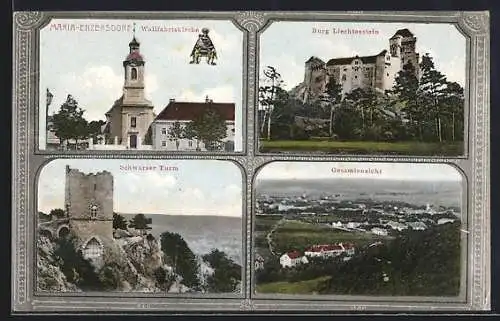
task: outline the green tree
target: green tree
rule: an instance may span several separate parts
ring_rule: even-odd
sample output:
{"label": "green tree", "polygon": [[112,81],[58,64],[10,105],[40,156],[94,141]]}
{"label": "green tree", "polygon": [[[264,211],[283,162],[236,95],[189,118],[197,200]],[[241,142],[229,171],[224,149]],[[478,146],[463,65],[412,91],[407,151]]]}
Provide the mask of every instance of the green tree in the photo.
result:
{"label": "green tree", "polygon": [[323,99],[324,102],[326,102],[330,109],[330,118],[329,116],[330,122],[329,130],[330,138],[334,134],[333,129],[334,131],[335,115],[335,111],[339,106],[342,99],[342,85],[336,82],[335,78],[331,77],[328,82],[325,88]]}
{"label": "green tree", "polygon": [[196,138],[204,143],[207,150],[213,150],[217,148],[225,137],[227,137],[227,128],[225,120],[221,116],[215,109],[208,107],[202,114],[186,125],[185,136],[190,139]]}
{"label": "green tree", "polygon": [[74,284],[81,289],[95,291],[102,290],[102,284],[97,273],[91,263],[83,257],[82,252],[77,250],[76,247],[77,242],[73,235],[67,238],[62,238],[58,240],[54,251],[54,255],[57,259],[61,270],[66,277],[67,281]]}
{"label": "green tree", "polygon": [[152,228],[148,225],[152,224],[152,220],[151,218],[147,218],[144,214],[140,213],[140,214],[135,215],[131,221],[130,219],[129,226],[130,228],[134,228],[138,230],[142,230],[144,234],[146,230],[150,230]]}
{"label": "green tree", "polygon": [[200,285],[200,281],[198,277],[199,264],[195,255],[188,246],[184,239],[177,233],[165,232],[160,235],[161,248],[167,258],[167,263],[173,267],[175,273],[183,277],[182,283],[186,286],[197,291]]}
{"label": "green tree", "polygon": [[448,82],[446,87],[443,91],[443,102],[445,113],[448,117],[450,123],[449,127],[451,127],[449,135],[452,141],[463,140],[464,124],[464,90],[458,83],[454,82]]}
{"label": "green tree", "polygon": [[61,106],[58,112],[52,116],[53,123],[52,127],[62,146],[64,141],[68,142],[68,140],[73,139],[77,141],[83,137],[86,132],[86,120],[83,118],[84,110],[78,106],[77,101],[70,95],[68,95],[66,101]]}
{"label": "green tree", "polygon": [[127,222],[123,216],[119,214],[115,213],[113,213],[113,229],[119,229],[126,230],[128,225]]}
{"label": "green tree", "polygon": [[441,102],[445,94],[444,92],[446,88],[446,77],[441,73],[435,69],[435,66],[433,61],[429,54],[425,54],[422,58],[420,65],[420,68],[422,73],[420,81],[419,92],[422,97],[420,107],[425,108],[430,111],[432,116],[434,119],[435,129],[435,133],[439,142],[443,142],[442,131],[442,117]]}
{"label": "green tree", "polygon": [[66,217],[66,213],[63,209],[57,208],[56,209],[52,209],[49,214],[51,217],[62,218]]}
{"label": "green tree", "polygon": [[180,122],[176,120],[173,124],[168,130],[167,134],[168,136],[170,141],[174,141],[176,145],[176,149],[178,150],[179,148],[180,140],[185,137],[184,136],[184,129]]}
{"label": "green tree", "polygon": [[402,110],[404,114],[408,119],[409,132],[413,136],[417,136],[423,141],[423,128],[422,119],[425,114],[419,103],[419,83],[414,66],[410,62],[404,65],[402,70],[398,72],[397,76],[395,78],[395,84],[392,90],[388,91],[389,94],[394,94],[402,104]]}
{"label": "green tree", "polygon": [[263,71],[264,78],[261,80],[264,85],[259,87],[259,102],[260,106],[264,109],[264,120],[261,126],[260,130],[262,135],[264,132],[265,124],[267,124],[267,139],[270,140],[271,138],[271,131],[272,115],[274,107],[276,102],[277,92],[282,88],[283,82],[281,78],[281,74],[277,72],[276,68],[271,66],[267,66]]}
{"label": "green tree", "polygon": [[236,290],[237,286],[241,281],[241,266],[235,263],[223,252],[216,249],[213,249],[210,253],[203,256],[203,260],[215,271],[207,278],[208,288],[209,292],[218,293],[228,293]]}
{"label": "green tree", "polygon": [[94,143],[99,143],[98,138],[99,140],[100,135],[102,134],[101,131],[102,126],[105,125],[105,121],[101,120],[97,120],[99,121],[90,121],[87,126],[87,133],[90,138],[92,138]]}

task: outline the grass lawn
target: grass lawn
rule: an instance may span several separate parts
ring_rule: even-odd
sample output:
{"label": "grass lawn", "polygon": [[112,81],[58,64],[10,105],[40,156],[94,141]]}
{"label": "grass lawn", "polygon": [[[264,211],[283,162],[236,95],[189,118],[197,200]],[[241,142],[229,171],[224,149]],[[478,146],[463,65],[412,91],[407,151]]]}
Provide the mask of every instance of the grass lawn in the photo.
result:
{"label": "grass lawn", "polygon": [[457,156],[463,154],[463,142],[443,143],[405,142],[381,142],[359,141],[329,141],[305,140],[301,141],[291,140],[261,140],[260,152],[284,152],[305,151],[312,152],[314,151],[326,153],[345,154],[382,154],[429,156]]}
{"label": "grass lawn", "polygon": [[289,282],[277,282],[262,284],[256,286],[256,293],[270,293],[293,294],[311,294],[314,292],[318,292],[320,288],[323,283],[331,278],[331,276],[326,276],[315,279],[291,283]]}
{"label": "grass lawn", "polygon": [[377,241],[388,241],[391,237],[378,236],[371,233],[356,231],[344,231],[315,224],[293,221],[288,221],[278,228],[272,236],[273,243],[275,246],[276,252],[281,253],[291,250],[298,250],[302,251],[314,244],[330,244],[344,242],[349,242],[354,243],[356,247],[361,247]]}

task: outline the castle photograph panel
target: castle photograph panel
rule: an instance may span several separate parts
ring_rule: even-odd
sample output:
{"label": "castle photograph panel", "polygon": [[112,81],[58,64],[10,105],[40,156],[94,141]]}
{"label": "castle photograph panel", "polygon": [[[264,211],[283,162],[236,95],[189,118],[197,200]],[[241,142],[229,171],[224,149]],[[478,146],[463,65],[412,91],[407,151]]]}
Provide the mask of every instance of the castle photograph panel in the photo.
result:
{"label": "castle photograph panel", "polygon": [[242,236],[243,217],[242,172],[233,162],[212,160],[154,160],[108,159],[57,159],[45,165],[41,171],[38,183],[38,207],[36,221],[36,291],[46,293],[77,292],[140,292],[193,294],[216,293],[239,295],[242,290],[243,241]]}
{"label": "castle photograph panel", "polygon": [[257,174],[254,187],[256,196],[253,252],[254,292],[258,295],[313,295],[317,296],[338,295],[401,297],[445,297],[451,300],[464,300],[466,257],[466,212],[463,205],[463,198],[466,193],[462,176],[456,168],[447,164],[397,163],[272,162],[264,166]]}
{"label": "castle photograph panel", "polygon": [[306,152],[336,154],[367,154],[433,156],[459,156],[464,154],[464,123],[466,90],[466,39],[454,25],[438,23],[394,23],[370,22],[362,23],[340,22],[305,22],[275,21],[260,34],[259,73],[259,151],[268,153],[289,153]]}
{"label": "castle photograph panel", "polygon": [[231,21],[217,20],[135,20],[53,19],[40,30],[39,117],[38,145],[40,150],[140,150],[212,152],[242,152],[243,118],[242,104],[243,54],[243,33]]}

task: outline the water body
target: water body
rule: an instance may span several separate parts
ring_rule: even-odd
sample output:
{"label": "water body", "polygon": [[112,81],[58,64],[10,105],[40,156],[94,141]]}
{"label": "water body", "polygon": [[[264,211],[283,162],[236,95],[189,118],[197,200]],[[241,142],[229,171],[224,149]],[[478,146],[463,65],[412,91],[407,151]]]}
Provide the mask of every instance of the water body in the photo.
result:
{"label": "water body", "polygon": [[[212,249],[217,249],[224,252],[238,264],[242,265],[242,219],[237,217],[211,216],[175,215],[150,214],[144,214],[152,219],[151,232],[155,237],[159,237],[163,232],[172,232],[181,235],[193,252],[198,255],[208,254]],[[121,214],[129,221],[135,214]]]}

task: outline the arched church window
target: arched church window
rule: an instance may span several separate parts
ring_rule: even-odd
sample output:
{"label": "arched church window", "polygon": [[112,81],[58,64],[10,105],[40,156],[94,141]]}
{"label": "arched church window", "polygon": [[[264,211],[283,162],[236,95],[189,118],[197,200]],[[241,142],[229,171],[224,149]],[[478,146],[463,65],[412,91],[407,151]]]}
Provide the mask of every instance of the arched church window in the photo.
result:
{"label": "arched church window", "polygon": [[88,259],[92,259],[101,257],[103,255],[104,251],[102,244],[94,237],[88,241],[83,250],[83,256]]}
{"label": "arched church window", "polygon": [[346,81],[346,76],[345,73],[342,77],[342,81]]}
{"label": "arched church window", "polygon": [[137,70],[136,68],[132,68],[131,71],[131,78],[132,80],[136,80],[137,78]]}

